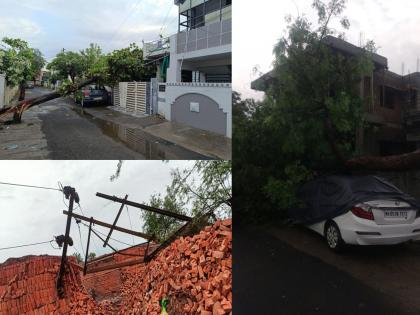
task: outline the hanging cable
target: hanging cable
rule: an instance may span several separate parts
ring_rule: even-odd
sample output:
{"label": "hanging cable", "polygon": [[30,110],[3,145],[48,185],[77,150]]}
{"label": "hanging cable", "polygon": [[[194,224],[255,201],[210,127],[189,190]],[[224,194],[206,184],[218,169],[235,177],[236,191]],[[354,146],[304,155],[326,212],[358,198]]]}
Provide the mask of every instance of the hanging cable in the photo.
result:
{"label": "hanging cable", "polygon": [[[129,244],[119,240],[115,239],[111,237],[109,238],[112,240],[128,246],[132,246],[132,244]],[[101,232],[98,230],[96,230],[92,228],[92,231],[98,232],[97,233],[102,235],[106,237],[107,237],[107,234],[105,234]],[[81,223],[87,227],[88,227],[90,226],[84,223]]]}
{"label": "hanging cable", "polygon": [[49,243],[55,241],[53,240],[55,239],[43,242],[34,243],[21,245],[14,246],[2,248],[0,248],[0,250],[4,250],[17,248],[33,246],[43,244]]}
{"label": "hanging cable", "polygon": [[[131,222],[131,218],[129,212],[128,207],[129,206],[125,205],[129,221],[131,231],[132,230],[133,230],[132,224]],[[132,234],[132,242],[133,246],[135,242],[134,240],[134,236]]]}
{"label": "hanging cable", "polygon": [[84,248],[81,235],[80,225],[78,224],[81,222],[76,220],[78,228],[79,234],[79,238],[81,246],[83,253],[84,251],[85,253]]}
{"label": "hanging cable", "polygon": [[33,188],[49,190],[61,191],[60,189],[48,187],[38,186],[22,184],[10,183],[4,182],[0,182],[1,185],[5,185],[16,186],[20,187]]}

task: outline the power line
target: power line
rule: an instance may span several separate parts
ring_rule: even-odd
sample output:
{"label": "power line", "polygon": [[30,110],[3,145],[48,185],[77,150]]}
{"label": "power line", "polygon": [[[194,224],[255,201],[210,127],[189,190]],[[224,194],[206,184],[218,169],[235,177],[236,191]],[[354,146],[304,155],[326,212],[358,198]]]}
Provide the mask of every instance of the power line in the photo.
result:
{"label": "power line", "polygon": [[43,244],[50,243],[54,241],[55,240],[49,240],[49,241],[34,243],[21,245],[8,247],[2,248],[0,248],[0,250],[4,250],[18,248],[32,246]]}
{"label": "power line", "polygon": [[[132,246],[132,244],[125,243],[125,242],[115,239],[111,237],[109,238],[112,240],[128,246]],[[99,231],[100,230],[95,230],[93,227],[92,230],[106,237],[108,235],[106,234],[105,234]],[[90,226],[84,223],[81,223],[87,227],[88,227]]]}
{"label": "power line", "polygon": [[[125,205],[127,213],[129,220],[130,225],[130,229],[133,230],[132,224],[131,222],[131,218],[129,212],[128,207],[129,206]],[[134,246],[134,237],[132,234],[132,242]]]}
{"label": "power line", "polygon": [[23,184],[10,183],[4,182],[0,182],[1,185],[5,185],[16,186],[20,187],[33,188],[49,190],[61,191],[60,189],[48,187],[40,186],[29,185]]}
{"label": "power line", "polygon": [[[131,10],[129,13],[113,34],[108,42],[108,44],[111,43],[114,38],[120,30],[120,29],[127,21],[132,15],[136,10]],[[137,8],[138,4],[139,5],[142,0],[139,0],[134,7]]]}

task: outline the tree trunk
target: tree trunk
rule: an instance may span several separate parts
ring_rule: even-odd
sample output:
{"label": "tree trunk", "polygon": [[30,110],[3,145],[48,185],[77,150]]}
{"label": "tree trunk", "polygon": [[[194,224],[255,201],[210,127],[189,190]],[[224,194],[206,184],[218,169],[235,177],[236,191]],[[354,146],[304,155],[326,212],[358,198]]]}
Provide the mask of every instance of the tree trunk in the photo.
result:
{"label": "tree trunk", "polygon": [[351,159],[346,161],[345,164],[346,169],[350,170],[371,171],[401,171],[420,170],[420,149],[409,153],[399,155],[385,156],[384,157],[378,156],[364,156]]}
{"label": "tree trunk", "polygon": [[19,99],[17,100],[22,101],[25,99],[25,87],[24,83],[21,83],[19,86]]}
{"label": "tree trunk", "polygon": [[[13,121],[17,123],[21,123],[21,117],[24,111],[32,107],[46,102],[64,96],[57,92],[50,92],[52,93],[45,94],[41,96],[21,101],[15,106],[9,106],[4,108],[0,110],[0,116],[13,113],[14,117],[13,116]],[[95,78],[84,81],[76,86],[76,90],[77,90],[85,86],[90,84],[96,80]]]}

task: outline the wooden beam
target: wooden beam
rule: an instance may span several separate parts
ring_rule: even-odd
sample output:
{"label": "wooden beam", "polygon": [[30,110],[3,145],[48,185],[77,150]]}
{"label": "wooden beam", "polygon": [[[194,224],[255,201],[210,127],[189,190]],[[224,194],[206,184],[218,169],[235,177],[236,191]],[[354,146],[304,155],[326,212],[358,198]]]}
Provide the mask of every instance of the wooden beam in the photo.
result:
{"label": "wooden beam", "polygon": [[[114,230],[115,230],[132,235],[143,238],[149,240],[153,240],[153,236],[148,235],[143,233],[134,231],[124,228],[116,226],[115,225]],[[93,223],[104,227],[111,228],[112,226],[113,225],[94,219],[92,221]],[[88,222],[90,222],[90,218],[80,215],[73,213],[72,212],[71,216],[78,219]],[[67,211],[63,211],[63,215],[64,214],[68,215],[70,213]]]}
{"label": "wooden beam", "polygon": [[158,208],[134,202],[119,198],[115,196],[112,196],[97,192],[96,196],[109,200],[116,202],[123,203],[123,202],[127,205],[131,206],[145,210],[174,218],[183,221],[191,221],[192,219],[191,217],[163,209]]}
{"label": "wooden beam", "polygon": [[141,259],[134,259],[119,263],[114,264],[110,264],[94,268],[88,268],[87,273],[87,274],[94,273],[107,270],[120,268],[133,265],[138,264],[144,263],[144,258],[139,258]]}
{"label": "wooden beam", "polygon": [[103,247],[107,247],[106,246],[110,238],[114,228],[116,225],[122,211],[126,201],[128,197],[128,195],[126,195],[123,202],[122,201],[121,206],[118,212],[113,224],[105,241],[103,245]]}

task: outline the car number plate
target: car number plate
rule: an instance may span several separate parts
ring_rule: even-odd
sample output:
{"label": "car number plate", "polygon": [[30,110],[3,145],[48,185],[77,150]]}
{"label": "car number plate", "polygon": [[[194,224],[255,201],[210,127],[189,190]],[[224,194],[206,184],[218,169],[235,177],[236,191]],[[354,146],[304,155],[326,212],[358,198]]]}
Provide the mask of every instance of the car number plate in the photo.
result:
{"label": "car number plate", "polygon": [[95,97],[94,100],[102,100],[102,97]]}
{"label": "car number plate", "polygon": [[408,213],[407,211],[387,210],[389,211],[385,211],[385,218],[402,218],[407,219],[408,217]]}

